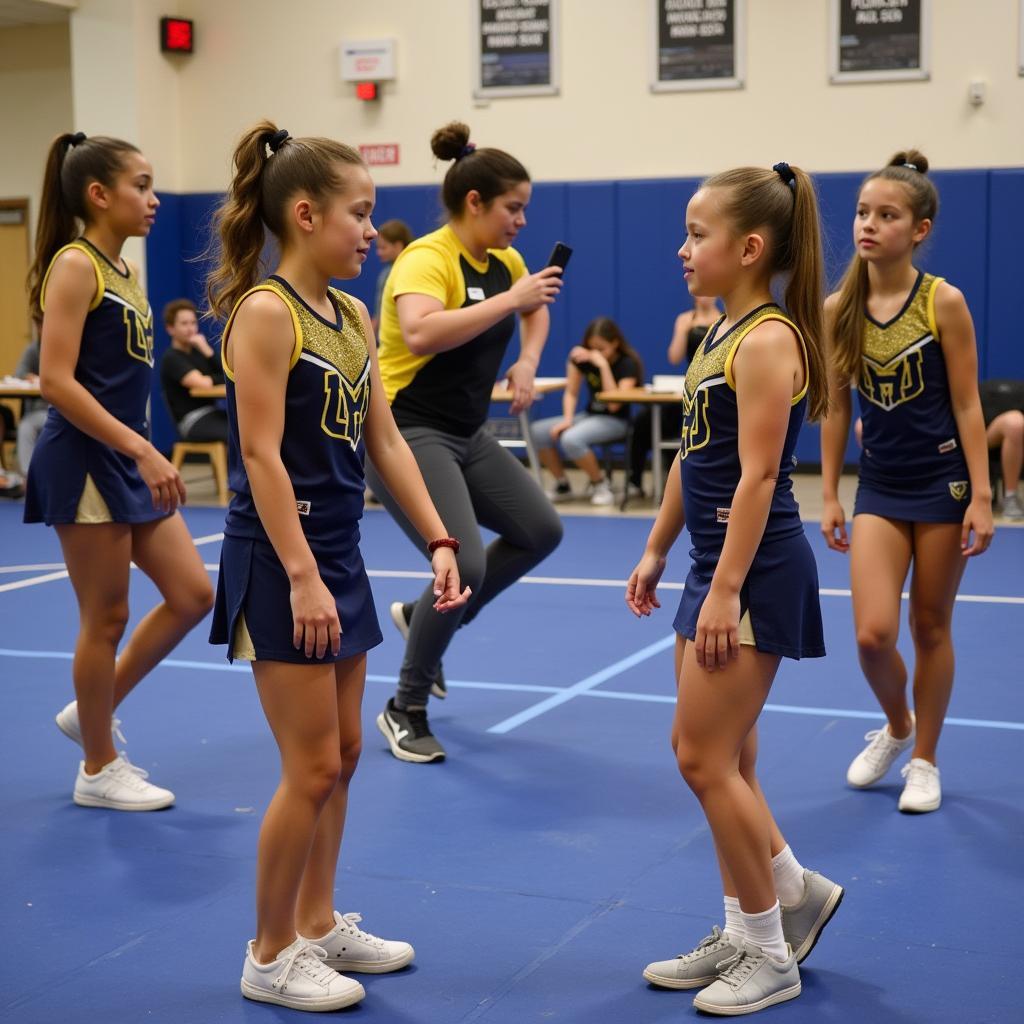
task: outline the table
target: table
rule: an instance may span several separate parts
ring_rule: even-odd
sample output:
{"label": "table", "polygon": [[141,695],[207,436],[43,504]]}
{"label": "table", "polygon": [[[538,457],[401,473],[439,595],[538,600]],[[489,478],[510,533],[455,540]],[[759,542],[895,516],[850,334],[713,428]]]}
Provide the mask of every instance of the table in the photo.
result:
{"label": "table", "polygon": [[661,456],[661,452],[667,450],[676,450],[679,445],[678,438],[663,442],[662,433],[661,408],[666,405],[674,405],[682,401],[682,392],[671,392],[651,391],[642,387],[621,389],[598,392],[597,397],[601,402],[612,403],[647,404],[652,406],[651,435],[653,494],[655,504],[660,505],[664,490],[664,476]]}
{"label": "table", "polygon": [[26,381],[18,383],[16,379],[14,381],[8,380],[0,381],[0,399],[14,399],[37,398],[41,397],[41,393],[38,384],[33,384]]}
{"label": "table", "polygon": [[[501,442],[505,446],[520,446],[525,447],[530,468],[539,484],[543,485],[541,466],[533,442],[530,427],[529,406],[519,412],[518,417],[522,441]],[[534,384],[534,391],[537,396],[553,393],[564,390],[568,379],[564,377],[536,377]],[[492,390],[491,401],[499,403],[512,402],[513,394],[505,381],[498,381]]]}
{"label": "table", "polygon": [[[530,429],[529,409],[523,409],[517,414],[522,436],[522,444],[525,448],[530,467],[538,481],[542,483],[541,468],[532,440]],[[537,377],[535,381],[535,394],[540,395],[554,393],[565,389],[566,377]],[[188,393],[194,398],[223,399],[226,393],[226,386],[221,383],[210,386],[191,388]],[[494,385],[491,396],[492,402],[503,403],[511,403],[513,394],[504,380]]]}

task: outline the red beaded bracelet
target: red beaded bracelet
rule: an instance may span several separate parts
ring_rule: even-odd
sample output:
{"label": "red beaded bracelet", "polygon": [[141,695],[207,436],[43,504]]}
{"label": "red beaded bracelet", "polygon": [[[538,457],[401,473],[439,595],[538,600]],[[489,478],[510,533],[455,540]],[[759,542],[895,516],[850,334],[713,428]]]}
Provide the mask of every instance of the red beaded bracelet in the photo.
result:
{"label": "red beaded bracelet", "polygon": [[450,548],[456,556],[460,549],[460,544],[457,539],[450,537],[444,537],[431,541],[428,545],[428,552],[432,555],[438,548],[445,547]]}

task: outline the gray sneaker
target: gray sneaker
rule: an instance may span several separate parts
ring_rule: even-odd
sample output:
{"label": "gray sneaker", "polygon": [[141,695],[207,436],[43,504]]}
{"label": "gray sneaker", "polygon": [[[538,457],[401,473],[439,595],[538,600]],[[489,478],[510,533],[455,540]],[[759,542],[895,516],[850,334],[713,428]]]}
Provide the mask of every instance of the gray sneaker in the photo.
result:
{"label": "gray sneaker", "polygon": [[813,949],[821,933],[835,914],[844,896],[844,888],[817,872],[804,870],[804,894],[799,902],[791,906],[781,905],[782,924],[785,940],[792,948],[797,964],[802,963]]}
{"label": "gray sneaker", "polygon": [[678,955],[675,959],[648,964],[642,976],[653,985],[670,989],[685,989],[708,986],[719,977],[718,965],[728,960],[738,952],[737,946],[727,934],[715,925],[711,934],[706,937],[689,953]]}
{"label": "gray sneaker", "polygon": [[383,712],[377,716],[376,724],[386,739],[394,756],[407,762],[424,763],[445,760],[445,750],[430,730],[425,708],[400,710],[395,706],[394,699],[390,697]]}
{"label": "gray sneaker", "polygon": [[[409,602],[401,602],[395,601],[390,606],[390,615],[394,624],[404,639],[408,639],[412,615],[415,608],[415,603]],[[439,662],[437,675],[431,685],[431,694],[440,699],[446,699],[447,691],[442,664]]]}
{"label": "gray sneaker", "polygon": [[693,1005],[696,1009],[715,1015],[740,1015],[755,1012],[799,996],[801,984],[798,966],[791,949],[785,962],[776,961],[758,947],[744,941],[734,956],[719,965],[721,970],[717,979],[694,998]]}
{"label": "gray sneaker", "polygon": [[1002,514],[1004,518],[1014,521],[1019,521],[1024,520],[1024,507],[1015,492],[1005,495],[1002,505]]}

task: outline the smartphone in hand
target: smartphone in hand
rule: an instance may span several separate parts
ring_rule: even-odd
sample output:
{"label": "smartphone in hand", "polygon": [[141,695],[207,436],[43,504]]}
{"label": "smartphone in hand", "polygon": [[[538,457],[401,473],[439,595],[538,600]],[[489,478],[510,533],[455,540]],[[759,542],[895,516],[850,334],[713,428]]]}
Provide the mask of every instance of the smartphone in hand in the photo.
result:
{"label": "smartphone in hand", "polygon": [[545,266],[556,266],[562,268],[563,272],[566,267],[573,252],[572,248],[561,242],[556,243]]}

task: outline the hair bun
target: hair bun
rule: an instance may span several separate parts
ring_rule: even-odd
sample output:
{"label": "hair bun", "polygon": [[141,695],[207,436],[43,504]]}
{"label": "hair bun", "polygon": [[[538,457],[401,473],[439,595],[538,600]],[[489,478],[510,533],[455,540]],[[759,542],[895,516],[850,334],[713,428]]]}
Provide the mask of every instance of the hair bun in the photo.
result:
{"label": "hair bun", "polygon": [[470,128],[464,122],[452,121],[433,133],[430,143],[433,154],[440,160],[455,160],[462,156],[470,138]]}
{"label": "hair bun", "polygon": [[888,166],[898,167],[911,165],[910,169],[916,170],[922,174],[926,174],[929,168],[929,162],[926,156],[916,149],[908,149],[910,150],[897,152],[889,161]]}

